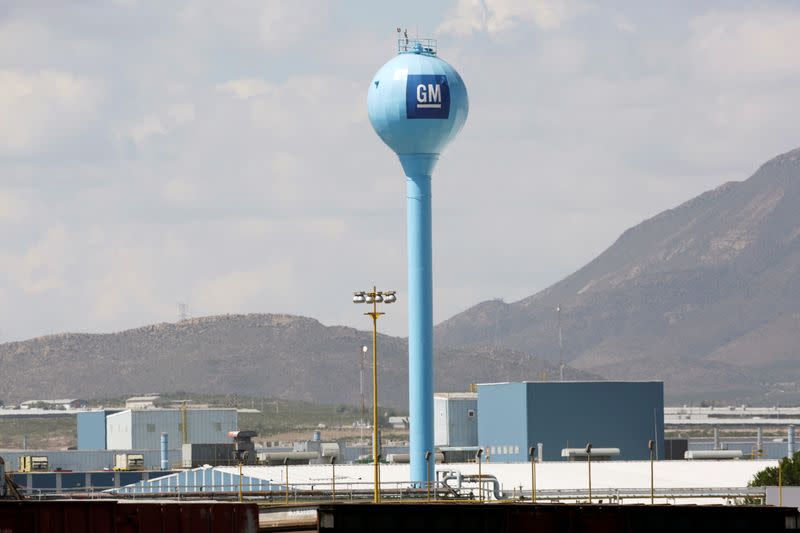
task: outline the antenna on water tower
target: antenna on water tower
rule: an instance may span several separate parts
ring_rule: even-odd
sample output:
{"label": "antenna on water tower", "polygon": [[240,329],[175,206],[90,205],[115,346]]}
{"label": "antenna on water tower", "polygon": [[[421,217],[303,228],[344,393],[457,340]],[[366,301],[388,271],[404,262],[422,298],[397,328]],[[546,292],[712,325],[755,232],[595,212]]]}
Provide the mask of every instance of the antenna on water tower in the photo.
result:
{"label": "antenna on water tower", "polygon": [[431,176],[440,154],[464,126],[468,112],[468,98],[465,84],[456,70],[437,56],[437,42],[433,39],[409,39],[407,29],[397,41],[398,55],[381,67],[372,80],[368,94],[368,110],[371,123],[377,134],[399,157],[407,182],[408,304],[410,452],[411,482],[422,488],[427,480],[435,479],[435,461],[425,461],[425,453],[434,449],[433,428],[433,348],[431,202]]}

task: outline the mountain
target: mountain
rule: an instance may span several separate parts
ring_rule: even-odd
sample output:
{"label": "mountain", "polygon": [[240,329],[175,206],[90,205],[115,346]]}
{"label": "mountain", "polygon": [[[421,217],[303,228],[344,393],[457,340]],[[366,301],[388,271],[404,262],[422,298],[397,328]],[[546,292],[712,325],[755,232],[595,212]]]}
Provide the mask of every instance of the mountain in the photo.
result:
{"label": "mountain", "polygon": [[486,301],[437,325],[435,337],[437,345],[455,347],[491,346],[513,349],[555,361],[559,358],[556,306],[561,305],[565,360],[574,367],[611,378],[664,379],[668,396],[674,400],[721,399],[766,402],[797,401],[800,371],[800,148],[768,161],[747,181],[727,183],[625,231],[613,245],[578,271],[545,290],[516,302]]}
{"label": "mountain", "polygon": [[[312,318],[284,315],[252,314],[207,317],[154,325],[112,334],[57,334],[24,341],[0,344],[0,400],[11,401],[55,397],[107,398],[153,391],[183,391],[200,393],[258,395],[325,403],[347,403],[355,405],[359,402],[359,361],[363,344],[371,347],[371,333],[340,326],[327,327]],[[544,371],[554,377],[558,370],[542,360],[505,348],[449,348],[436,350],[436,386],[440,391],[464,391],[472,382],[516,379],[537,379]],[[405,339],[379,335],[379,403],[402,408],[407,405],[407,344]],[[371,358],[369,354],[365,376],[365,393],[371,398]],[[566,377],[572,379],[591,379],[592,374],[566,368]]]}

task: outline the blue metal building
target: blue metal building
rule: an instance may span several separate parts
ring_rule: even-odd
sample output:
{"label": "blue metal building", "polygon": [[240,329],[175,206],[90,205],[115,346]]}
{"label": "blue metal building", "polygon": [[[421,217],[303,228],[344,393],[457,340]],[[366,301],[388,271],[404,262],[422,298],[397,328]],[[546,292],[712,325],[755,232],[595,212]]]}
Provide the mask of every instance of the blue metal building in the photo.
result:
{"label": "blue metal building", "polygon": [[111,414],[118,412],[120,410],[98,410],[78,413],[76,417],[77,429],[77,448],[80,450],[104,450],[107,448],[106,435],[106,417]]}
{"label": "blue metal building", "polygon": [[[114,489],[107,491],[122,494],[150,494],[215,492],[220,493],[233,493],[239,491],[240,481],[240,475],[221,471],[214,467],[207,466],[178,472],[155,478],[139,481],[127,486]],[[269,480],[244,475],[241,476],[242,490],[246,492],[263,492],[285,490],[285,485],[272,484]]]}
{"label": "blue metal building", "polygon": [[542,460],[561,460],[561,450],[565,448],[580,448],[591,442],[595,448],[620,448],[620,460],[649,460],[648,440],[655,440],[656,458],[664,459],[663,382],[639,382],[595,381],[591,382],[526,382],[483,384],[478,385],[478,440],[491,462],[527,461],[529,447],[542,443],[543,447]]}

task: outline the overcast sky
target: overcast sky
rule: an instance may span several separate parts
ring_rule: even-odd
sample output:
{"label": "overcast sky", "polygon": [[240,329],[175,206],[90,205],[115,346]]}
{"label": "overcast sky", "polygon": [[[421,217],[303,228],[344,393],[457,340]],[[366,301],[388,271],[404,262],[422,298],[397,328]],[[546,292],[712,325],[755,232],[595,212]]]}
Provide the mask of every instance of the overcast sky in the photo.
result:
{"label": "overcast sky", "polygon": [[358,1],[124,1],[0,0],[0,340],[14,340],[63,331],[106,332],[177,319],[177,302],[186,302],[190,316],[249,312],[294,313],[367,329],[368,322],[351,302],[351,291],[371,285],[399,290],[399,300],[380,325],[388,333],[406,335],[405,181],[398,161],[373,133],[366,115],[366,92],[372,76],[395,52],[395,27],[439,39],[439,55],[459,70],[468,87],[471,113],[461,134],[442,156],[434,177],[434,303],[437,322],[487,298],[521,299],[568,275],[611,244],[624,229],[726,181],[745,179],[766,159],[800,145],[800,5],[796,2],[676,2],[536,0]]}

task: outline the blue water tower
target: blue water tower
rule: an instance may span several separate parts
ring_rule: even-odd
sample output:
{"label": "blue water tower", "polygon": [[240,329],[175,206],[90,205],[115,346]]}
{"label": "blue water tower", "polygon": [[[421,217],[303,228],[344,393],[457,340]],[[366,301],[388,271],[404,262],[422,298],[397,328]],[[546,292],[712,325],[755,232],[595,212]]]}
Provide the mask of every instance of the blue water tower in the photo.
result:
{"label": "blue water tower", "polygon": [[435,480],[434,466],[431,461],[431,472],[426,472],[425,451],[434,452],[433,423],[433,340],[431,210],[431,175],[441,152],[463,127],[468,113],[468,97],[464,82],[454,68],[438,57],[435,39],[398,39],[398,55],[381,67],[372,80],[368,95],[369,118],[377,134],[398,155],[407,179],[407,220],[408,254],[410,450],[411,480],[417,484],[425,483],[427,479]]}

